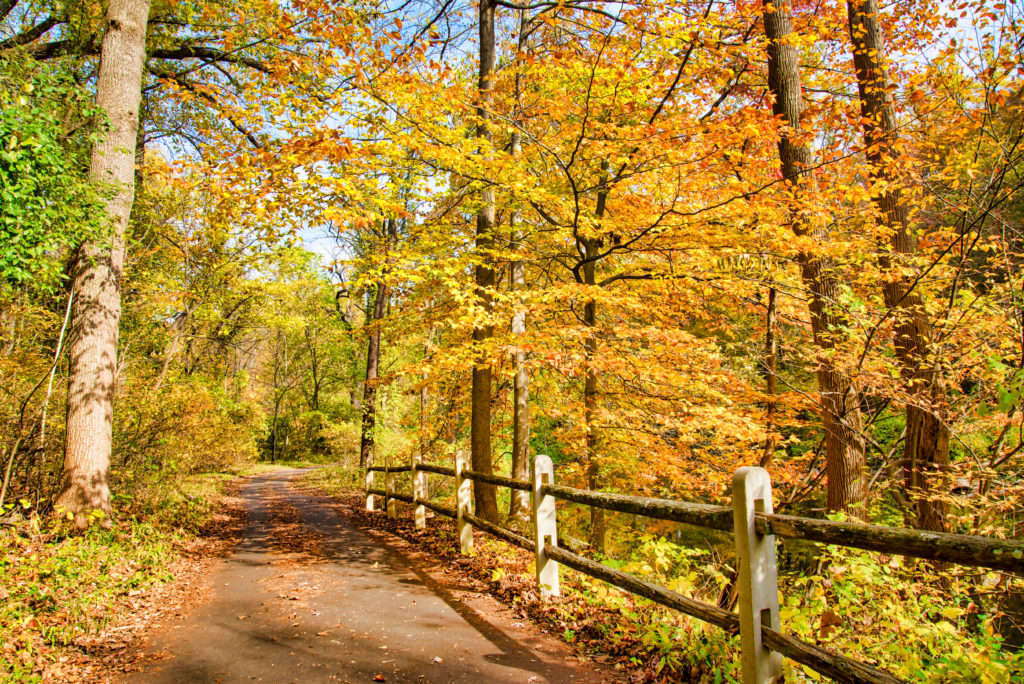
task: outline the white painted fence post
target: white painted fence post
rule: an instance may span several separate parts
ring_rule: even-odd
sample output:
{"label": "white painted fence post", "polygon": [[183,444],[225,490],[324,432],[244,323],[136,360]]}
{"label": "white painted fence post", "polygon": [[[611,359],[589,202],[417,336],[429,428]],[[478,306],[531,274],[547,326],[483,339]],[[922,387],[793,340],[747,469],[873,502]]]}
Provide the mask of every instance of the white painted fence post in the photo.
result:
{"label": "white painted fence post", "polygon": [[367,491],[366,498],[366,510],[370,512],[374,511],[374,495],[368,491],[373,487],[374,481],[374,471],[369,470],[369,465],[365,475],[365,487]]}
{"label": "white painted fence post", "polygon": [[415,527],[418,529],[425,529],[426,525],[426,520],[425,507],[421,502],[427,498],[427,475],[426,471],[420,471],[418,467],[422,461],[422,454],[414,453],[412,463],[413,490],[414,504],[414,515]]}
{"label": "white painted fence post", "polygon": [[557,545],[557,531],[555,497],[542,493],[542,487],[547,484],[553,484],[553,463],[548,455],[536,455],[533,462],[532,483],[533,487],[532,498],[534,529],[534,538],[536,546],[536,573],[539,591],[542,599],[560,595],[559,578],[559,567],[557,562],[548,558],[544,548],[545,544]]}
{"label": "white painted fence post", "polygon": [[770,477],[765,469],[757,467],[743,467],[736,472],[733,479],[734,531],[738,565],[740,625],[741,629],[743,684],[766,684],[780,680],[782,673],[782,654],[770,651],[763,645],[761,627],[765,626],[778,630],[780,625],[775,544],[775,535],[759,535],[755,527],[755,513],[771,513],[773,509]]}
{"label": "white painted fence post", "polygon": [[461,554],[469,554],[473,548],[473,527],[464,517],[466,513],[472,513],[473,499],[473,481],[463,477],[463,472],[469,469],[469,461],[467,452],[459,449],[456,453],[455,465],[457,488],[457,529]]}
{"label": "white painted fence post", "polygon": [[397,514],[397,501],[390,496],[394,493],[394,475],[390,470],[389,458],[385,463],[385,507],[389,518],[396,518]]}

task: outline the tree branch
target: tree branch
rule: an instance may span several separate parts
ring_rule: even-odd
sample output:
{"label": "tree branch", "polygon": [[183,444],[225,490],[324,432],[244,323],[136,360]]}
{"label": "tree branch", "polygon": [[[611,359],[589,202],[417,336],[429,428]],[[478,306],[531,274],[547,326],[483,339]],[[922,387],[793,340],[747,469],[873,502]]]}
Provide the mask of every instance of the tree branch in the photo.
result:
{"label": "tree branch", "polygon": [[[66,19],[50,16],[37,25],[25,31],[10,38],[0,41],[0,50],[6,50],[33,42],[54,27],[66,21]],[[3,7],[0,7],[0,17],[4,16]]]}

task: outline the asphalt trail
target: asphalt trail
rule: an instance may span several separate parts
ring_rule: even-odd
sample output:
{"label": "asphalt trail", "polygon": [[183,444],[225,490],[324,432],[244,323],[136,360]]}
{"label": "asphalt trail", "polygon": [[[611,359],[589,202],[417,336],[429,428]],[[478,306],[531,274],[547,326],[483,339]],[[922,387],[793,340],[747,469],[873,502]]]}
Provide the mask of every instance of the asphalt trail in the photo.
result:
{"label": "asphalt trail", "polygon": [[537,638],[524,639],[504,621],[493,620],[435,581],[405,557],[349,525],[317,497],[294,491],[287,481],[302,471],[288,470],[250,478],[240,491],[250,516],[242,541],[212,577],[213,594],[178,623],[163,627],[150,636],[150,646],[166,656],[127,678],[126,682],[417,682],[443,684],[458,682],[540,683],[601,682],[601,675],[582,664],[550,656],[559,649],[537,648]]}

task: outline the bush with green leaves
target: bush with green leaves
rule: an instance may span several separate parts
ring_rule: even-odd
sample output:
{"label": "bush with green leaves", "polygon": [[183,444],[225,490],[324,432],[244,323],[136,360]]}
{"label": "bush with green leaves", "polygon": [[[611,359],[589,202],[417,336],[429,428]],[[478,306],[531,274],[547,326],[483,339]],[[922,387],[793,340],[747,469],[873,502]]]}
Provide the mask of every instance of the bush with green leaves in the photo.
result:
{"label": "bush with green leaves", "polygon": [[16,287],[32,284],[37,287],[53,286],[61,272],[62,256],[86,239],[100,239],[106,225],[101,207],[104,191],[88,181],[89,151],[103,130],[103,119],[85,90],[75,82],[70,66],[64,62],[42,63],[6,54],[0,65],[0,281]]}

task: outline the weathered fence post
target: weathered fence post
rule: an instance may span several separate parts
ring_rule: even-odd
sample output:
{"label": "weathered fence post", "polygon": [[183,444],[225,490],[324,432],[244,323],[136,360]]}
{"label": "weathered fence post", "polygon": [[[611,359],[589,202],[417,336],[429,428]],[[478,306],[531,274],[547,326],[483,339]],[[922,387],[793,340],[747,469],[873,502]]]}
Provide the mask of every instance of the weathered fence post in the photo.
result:
{"label": "weathered fence post", "polygon": [[533,488],[531,501],[533,509],[534,535],[536,550],[535,566],[539,592],[542,599],[560,595],[558,563],[548,558],[544,548],[546,543],[557,547],[557,534],[555,497],[542,493],[542,486],[553,483],[553,463],[548,455],[536,455],[533,462],[532,481]]}
{"label": "weathered fence post", "polygon": [[365,487],[367,491],[366,496],[366,510],[370,512],[374,511],[374,495],[368,491],[373,488],[374,480],[374,471],[370,470],[368,465],[365,475]]}
{"label": "weathered fence post", "polygon": [[421,502],[427,498],[427,472],[417,469],[422,461],[422,454],[414,452],[412,462],[413,493],[414,503],[414,515],[415,527],[418,529],[425,529],[426,523],[425,507]]}
{"label": "weathered fence post", "polygon": [[473,487],[472,480],[463,476],[463,472],[469,469],[469,461],[467,452],[463,450],[456,451],[455,466],[457,488],[457,528],[461,553],[468,554],[473,550],[473,533],[472,526],[465,518],[465,513],[472,513]]}
{"label": "weathered fence post", "polygon": [[390,496],[394,493],[394,475],[390,470],[390,458],[385,461],[385,509],[389,518],[395,518],[397,514],[397,501]]}
{"label": "weathered fence post", "polygon": [[745,684],[765,684],[779,680],[782,673],[782,655],[766,648],[762,642],[761,626],[780,629],[775,542],[774,535],[759,535],[755,527],[755,513],[773,513],[770,476],[765,469],[757,467],[743,467],[736,472],[733,479],[734,532],[738,562],[739,604],[741,631],[743,680]]}

